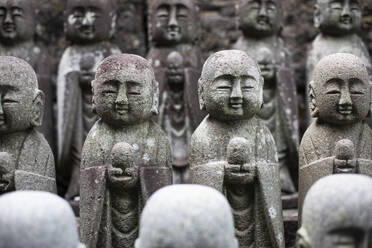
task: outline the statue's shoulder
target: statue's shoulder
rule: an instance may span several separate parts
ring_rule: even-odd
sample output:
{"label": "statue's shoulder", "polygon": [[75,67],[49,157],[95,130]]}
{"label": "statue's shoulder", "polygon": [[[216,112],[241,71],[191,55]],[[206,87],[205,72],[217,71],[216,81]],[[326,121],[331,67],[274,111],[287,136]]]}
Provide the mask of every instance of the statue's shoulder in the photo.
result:
{"label": "statue's shoulder", "polygon": [[[52,151],[48,143],[43,134],[42,134],[38,131],[35,129],[33,129],[29,131],[27,138],[25,142],[27,143],[34,144],[34,145],[38,143],[39,153],[43,153],[50,156],[54,156],[53,155]],[[34,149],[36,147],[31,147],[27,145],[24,145],[23,148],[26,149],[30,149],[30,148]]]}
{"label": "statue's shoulder", "polygon": [[157,139],[157,142],[160,142],[168,144],[169,142],[167,136],[164,131],[163,131],[159,125],[152,120],[150,120],[149,123],[149,133]]}
{"label": "statue's shoulder", "polygon": [[219,134],[218,132],[214,131],[215,129],[212,124],[208,119],[208,117],[206,117],[200,124],[196,129],[192,135],[191,142],[191,146],[202,146],[209,145],[209,138],[212,136],[210,135],[218,136]]}

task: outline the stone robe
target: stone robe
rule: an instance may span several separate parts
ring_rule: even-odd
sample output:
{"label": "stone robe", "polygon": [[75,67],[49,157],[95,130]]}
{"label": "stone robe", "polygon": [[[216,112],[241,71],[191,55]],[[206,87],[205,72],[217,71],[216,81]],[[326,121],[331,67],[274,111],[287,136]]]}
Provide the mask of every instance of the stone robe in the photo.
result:
{"label": "stone robe", "polygon": [[32,128],[29,130],[22,133],[10,134],[10,136],[0,138],[0,152],[7,152],[11,157],[11,163],[15,163],[11,167],[15,169],[14,174],[15,187],[10,190],[30,190],[47,191],[53,193],[57,193],[55,177],[55,167],[53,154],[49,145],[44,136]]}
{"label": "stone robe", "polygon": [[[141,168],[140,169],[140,186],[129,190],[121,190],[120,193],[111,189],[107,177],[107,165],[111,163],[110,153],[113,146],[117,143],[125,141],[137,149],[136,165],[143,168],[151,167],[155,167],[166,169],[171,175],[171,154],[169,144],[167,138],[161,129],[152,120],[139,125],[142,127],[135,128],[137,133],[126,133],[125,128],[122,131],[114,129],[99,119],[89,133],[83,148],[81,170],[80,208],[81,226],[81,241],[86,244],[88,248],[111,248],[134,247],[134,242],[138,235],[138,228],[139,216],[147,196],[143,194],[151,194],[153,190],[144,190],[146,183],[144,179],[148,178]],[[158,188],[166,184],[170,184],[171,180],[164,172],[165,178],[160,175],[156,179]]]}
{"label": "stone robe", "polygon": [[[279,168],[277,161],[275,144],[273,138],[268,129],[263,122],[255,117],[249,120],[244,120],[238,125],[234,126],[214,120],[207,116],[193,134],[191,142],[191,155],[190,159],[191,179],[192,183],[202,184],[213,187],[225,194],[228,199],[233,211],[235,222],[236,233],[241,247],[284,247],[284,236],[279,173]],[[252,156],[247,159],[249,164],[257,164],[257,175],[252,184],[246,185],[247,189],[242,185],[226,185],[224,181],[224,167],[228,166],[227,159],[226,149],[229,142],[234,137],[242,137],[251,142],[251,147],[249,152]]]}

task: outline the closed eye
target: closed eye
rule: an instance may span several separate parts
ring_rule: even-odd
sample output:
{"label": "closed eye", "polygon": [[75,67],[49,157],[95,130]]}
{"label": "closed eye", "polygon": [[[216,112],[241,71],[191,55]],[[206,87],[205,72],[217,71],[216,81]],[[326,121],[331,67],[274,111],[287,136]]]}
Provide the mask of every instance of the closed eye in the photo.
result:
{"label": "closed eye", "polygon": [[114,91],[108,90],[106,91],[101,92],[104,94],[115,94],[118,92]]}
{"label": "closed eye", "polygon": [[18,101],[17,100],[9,99],[4,99],[3,102],[3,104],[10,103],[18,103]]}
{"label": "closed eye", "polygon": [[325,94],[331,94],[329,95],[336,94],[340,94],[340,91],[336,90],[332,90],[330,91],[329,91]]}
{"label": "closed eye", "polygon": [[229,86],[221,86],[216,89],[220,90],[229,90],[232,88]]}
{"label": "closed eye", "polygon": [[241,88],[246,91],[253,89],[255,88],[251,86],[245,86]]}
{"label": "closed eye", "polygon": [[363,95],[364,93],[365,92],[357,91],[351,91],[351,94],[359,95]]}
{"label": "closed eye", "polygon": [[141,93],[139,92],[128,92],[129,95],[141,95]]}

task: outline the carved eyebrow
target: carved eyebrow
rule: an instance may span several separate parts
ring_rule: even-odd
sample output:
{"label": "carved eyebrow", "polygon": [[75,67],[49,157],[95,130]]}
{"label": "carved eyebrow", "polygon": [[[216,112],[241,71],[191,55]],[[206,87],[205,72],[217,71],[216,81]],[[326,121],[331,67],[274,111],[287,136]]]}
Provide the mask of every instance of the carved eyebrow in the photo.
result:
{"label": "carved eyebrow", "polygon": [[220,75],[214,78],[216,79],[213,80],[220,80],[218,79],[227,80],[231,80],[235,79],[235,76],[234,76],[230,74],[223,74],[221,75]]}
{"label": "carved eyebrow", "polygon": [[328,80],[324,83],[327,84],[338,84],[338,85],[342,84],[343,80],[339,78],[332,78]]}
{"label": "carved eyebrow", "polygon": [[168,4],[162,4],[158,6],[157,10],[162,9],[162,8],[165,9],[169,10],[170,9],[170,5]]}
{"label": "carved eyebrow", "polygon": [[3,85],[0,84],[0,89],[3,90],[15,90],[18,88],[12,85],[5,85],[7,84]]}

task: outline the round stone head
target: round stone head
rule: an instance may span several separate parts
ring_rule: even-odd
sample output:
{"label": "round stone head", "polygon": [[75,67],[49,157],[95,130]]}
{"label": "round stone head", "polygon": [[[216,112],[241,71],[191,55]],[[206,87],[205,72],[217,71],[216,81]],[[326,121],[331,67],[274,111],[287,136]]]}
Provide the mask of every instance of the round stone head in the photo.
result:
{"label": "round stone head", "polygon": [[58,196],[47,192],[29,191],[17,191],[12,193],[6,194],[0,197],[0,241],[0,248],[47,248],[51,247],[56,248],[84,248],[85,246],[79,242],[79,238],[77,229],[77,225],[73,211],[67,202]]}
{"label": "round stone head", "polygon": [[16,57],[0,56],[0,135],[21,131],[24,131],[32,127],[37,127],[41,125],[44,111],[44,95],[38,88],[38,84],[36,75],[32,67],[25,61]]}
{"label": "round stone head", "polygon": [[359,122],[366,119],[369,114],[371,103],[371,99],[370,84],[366,67],[359,58],[351,54],[341,53],[336,53],[323,58],[316,66],[313,73],[313,80],[310,84],[309,91],[310,107],[311,113],[313,117],[318,117],[321,121],[338,125],[345,125]]}
{"label": "round stone head", "polygon": [[248,37],[261,38],[278,34],[281,28],[282,24],[282,11],[281,0],[239,0],[238,11],[239,27],[242,31],[244,35]]}
{"label": "round stone head", "polygon": [[156,248],[160,247],[175,248],[194,248],[198,247],[209,248],[238,248],[238,243],[235,235],[233,219],[230,207],[225,197],[215,189],[199,185],[175,185],[162,188],[153,194],[147,202],[141,216],[140,225],[139,236],[135,244],[135,248]]}
{"label": "round stone head", "polygon": [[151,38],[153,43],[157,46],[173,46],[179,44],[194,43],[198,37],[199,33],[199,12],[193,0],[154,0],[150,8],[150,18],[149,29],[151,32]]}
{"label": "round stone head", "polygon": [[13,46],[17,44],[28,40],[33,39],[34,34],[35,20],[35,13],[34,0],[0,0],[0,43]]}
{"label": "round stone head", "polygon": [[325,177],[316,182],[310,189],[307,194],[304,202],[302,214],[302,225],[300,229],[297,233],[297,248],[313,248],[320,247],[324,248],[349,247],[353,247],[364,248],[371,247],[372,217],[372,196],[371,192],[372,184],[372,179],[368,176],[353,174],[339,174]]}
{"label": "round stone head", "polygon": [[184,79],[184,71],[185,67],[184,64],[184,60],[182,56],[179,52],[175,51],[172,51],[168,56],[166,61],[167,65],[166,74],[168,83],[178,85],[182,85],[183,87]]}
{"label": "round stone head", "polygon": [[358,31],[361,26],[362,18],[362,0],[318,0],[315,6],[314,19],[314,23],[316,27],[320,29],[321,32],[328,35],[337,36],[342,36],[354,33]]}
{"label": "round stone head", "polygon": [[149,62],[145,59],[139,56],[130,54],[122,54],[120,55],[113,55],[103,60],[97,69],[95,78],[92,82],[93,90],[93,107],[102,120],[107,123],[117,127],[142,123],[151,119],[152,114],[157,114],[158,102],[158,87],[153,70]]}
{"label": "round stone head", "polygon": [[201,76],[199,80],[199,100],[202,110],[206,110],[212,118],[222,121],[231,121],[249,119],[259,112],[263,102],[263,85],[264,81],[260,73],[260,70],[256,62],[244,52],[239,50],[224,50],[216,53],[210,56],[204,64]]}
{"label": "round stone head", "polygon": [[67,38],[72,42],[78,44],[88,44],[108,40],[113,35],[115,27],[116,19],[114,0],[68,0],[64,14],[65,22],[65,30]]}

